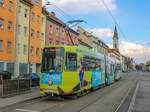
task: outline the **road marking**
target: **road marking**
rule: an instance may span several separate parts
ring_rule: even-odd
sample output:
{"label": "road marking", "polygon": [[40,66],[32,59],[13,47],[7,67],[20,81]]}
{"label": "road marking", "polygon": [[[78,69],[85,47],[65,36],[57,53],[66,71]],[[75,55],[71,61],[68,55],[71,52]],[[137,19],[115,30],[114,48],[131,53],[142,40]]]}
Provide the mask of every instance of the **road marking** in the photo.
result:
{"label": "road marking", "polygon": [[136,86],[136,89],[135,90],[132,98],[128,109],[128,112],[132,112],[133,111],[136,98],[139,87],[140,83],[139,85],[140,82],[138,82]]}
{"label": "road marking", "polygon": [[16,111],[27,112],[41,112],[39,111],[31,110],[23,109],[15,109]]}
{"label": "road marking", "polygon": [[121,102],[115,111],[116,112],[120,109],[121,106],[124,102],[128,96],[131,90],[131,88],[129,88],[125,96],[124,98],[123,96],[123,100],[122,98]]}

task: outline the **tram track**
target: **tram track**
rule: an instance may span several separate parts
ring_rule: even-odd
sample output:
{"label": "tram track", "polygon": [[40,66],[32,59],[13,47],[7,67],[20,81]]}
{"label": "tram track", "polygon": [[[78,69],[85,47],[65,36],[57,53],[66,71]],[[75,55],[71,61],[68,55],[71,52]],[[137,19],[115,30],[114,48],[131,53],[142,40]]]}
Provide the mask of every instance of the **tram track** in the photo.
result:
{"label": "tram track", "polygon": [[[81,108],[74,110],[71,111],[73,112],[80,112],[86,108],[94,103],[104,97],[110,93],[111,93],[112,90],[121,86],[120,84],[117,84],[119,85],[109,87],[107,88],[102,88],[101,90],[105,89],[109,89],[108,90],[104,92],[102,90],[100,97],[97,98],[92,101],[89,101],[91,102],[84,104],[86,103],[83,104],[82,102],[81,106],[82,104]],[[82,96],[84,97],[80,97],[79,99],[74,100],[70,102],[70,104],[68,104],[69,102],[68,101],[67,99],[67,103],[62,105],[63,106],[65,106],[68,107],[66,106],[70,107],[70,105],[74,105],[72,104],[76,102],[77,104],[77,100],[80,100],[80,98],[82,99],[86,96]],[[55,106],[51,108],[51,110],[48,109],[41,112],[59,112],[56,110],[60,110],[55,108],[57,106]],[[96,90],[88,95],[93,96],[92,94],[96,94],[94,93],[98,91],[99,90]],[[58,108],[60,105],[57,105]],[[87,95],[89,94],[85,95],[88,97]],[[70,112],[70,111],[66,111],[69,112]],[[118,83],[120,82],[116,82]],[[110,89],[111,87],[111,91]]]}
{"label": "tram track", "polygon": [[141,81],[150,81],[150,76],[149,75],[145,73],[140,73],[143,74],[139,76],[138,81],[137,79],[135,86],[134,84],[130,91],[125,97],[123,103],[122,102],[116,111],[113,112],[132,112],[133,111],[136,100],[136,97],[138,92],[139,86]]}
{"label": "tram track", "polygon": [[[101,88],[103,89],[95,90],[94,92],[90,92],[90,94],[88,94],[79,98],[78,98],[75,100],[70,99],[66,99],[63,101],[59,99],[52,99],[48,97],[45,97],[29,101],[23,103],[18,105],[13,105],[12,107],[8,107],[8,108],[0,112],[11,112],[9,111],[16,112],[22,112],[18,110],[24,109],[29,110],[33,108],[31,107],[37,107],[32,109],[35,110],[33,109],[37,110],[39,112],[60,112],[61,109],[61,112],[81,112],[85,110],[87,108],[92,105],[96,102],[102,99],[110,94],[117,89],[122,87],[124,85],[128,86],[136,82],[133,82],[138,79],[134,77],[136,76],[130,76],[129,74],[130,78],[131,79],[125,78],[129,76],[127,76],[120,81],[119,81],[112,85],[107,87]],[[120,105],[114,105],[114,111],[118,106]],[[118,112],[117,110],[116,112]]]}
{"label": "tram track", "polygon": [[[98,97],[98,99],[94,100],[96,101],[91,102],[84,107],[78,111],[76,112],[82,112],[82,110],[83,110],[96,102],[106,96],[106,95],[103,96]],[[109,94],[113,91],[108,91],[110,92],[106,94]],[[121,87],[121,85],[118,87],[117,88]]]}
{"label": "tram track", "polygon": [[[116,105],[114,103],[114,108],[112,112],[118,112],[118,111],[128,96],[132,89],[132,86],[130,89],[129,87],[125,95],[122,99],[120,104]],[[79,111],[76,112],[83,112],[81,111],[85,109],[91,105],[92,105],[103,97],[105,96],[103,96],[99,98],[93,102],[92,102],[83,108]],[[136,82],[134,78],[132,78],[131,80],[132,84],[133,83],[137,82],[138,78],[136,78]],[[108,93],[109,95],[112,91],[109,93]],[[118,88],[121,87],[120,85]],[[132,82],[133,80],[134,82]],[[129,85],[130,85],[130,84],[129,83]]]}
{"label": "tram track", "polygon": [[[115,83],[114,85],[108,87],[106,88],[110,88],[108,90],[104,92],[102,90],[100,97],[97,97],[97,98],[93,100],[88,103],[85,104],[81,106],[81,108],[73,110],[71,112],[76,112],[81,112],[85,109],[99,100],[101,100],[101,99],[109,94],[114,90],[122,86],[121,83],[125,83],[126,82],[127,84],[126,79],[124,79],[120,81]],[[59,109],[55,109],[55,106],[53,110],[53,106],[50,111],[49,109],[41,112],[60,112],[56,110],[60,110]],[[131,82],[133,82],[134,78],[135,77],[130,78],[132,79]],[[73,104],[68,105],[67,103],[68,107]],[[92,93],[89,95],[93,94],[95,93]],[[105,87],[104,89],[106,89]],[[66,111],[69,112],[70,111]]]}

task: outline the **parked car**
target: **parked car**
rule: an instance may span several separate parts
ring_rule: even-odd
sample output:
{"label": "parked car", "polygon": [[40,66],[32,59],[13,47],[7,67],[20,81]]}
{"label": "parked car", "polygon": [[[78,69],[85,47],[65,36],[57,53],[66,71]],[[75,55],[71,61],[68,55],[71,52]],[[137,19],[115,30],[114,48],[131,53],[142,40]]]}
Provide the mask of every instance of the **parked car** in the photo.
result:
{"label": "parked car", "polygon": [[0,74],[0,80],[6,80],[11,79],[12,75],[10,72],[6,71],[2,71]]}
{"label": "parked car", "polygon": [[32,73],[28,74],[22,74],[19,76],[17,77],[20,78],[26,78],[31,80],[31,85],[32,87],[39,86],[39,77],[37,73]]}
{"label": "parked car", "polygon": [[37,73],[32,73],[30,76],[31,81],[31,85],[32,87],[39,86],[39,77]]}

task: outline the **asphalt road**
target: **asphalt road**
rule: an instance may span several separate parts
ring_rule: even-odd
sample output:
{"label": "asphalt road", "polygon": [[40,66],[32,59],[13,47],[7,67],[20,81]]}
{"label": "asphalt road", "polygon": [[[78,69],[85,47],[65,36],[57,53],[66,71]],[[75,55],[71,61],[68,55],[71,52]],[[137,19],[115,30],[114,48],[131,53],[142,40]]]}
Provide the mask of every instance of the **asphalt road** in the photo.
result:
{"label": "asphalt road", "polygon": [[123,111],[125,108],[126,110],[130,103],[130,100],[126,100],[131,98],[133,97],[128,97],[133,95],[130,93],[134,92],[135,86],[136,88],[137,81],[142,80],[148,80],[149,77],[148,74],[144,74],[139,72],[131,72],[133,73],[129,73],[123,76],[123,78],[119,81],[110,86],[102,88],[86,95],[76,99],[66,98],[68,99],[63,100],[56,98],[46,98],[35,100],[28,102],[21,103],[17,105],[13,105],[3,109],[4,110],[0,110],[0,112],[119,112],[119,111],[123,112]]}

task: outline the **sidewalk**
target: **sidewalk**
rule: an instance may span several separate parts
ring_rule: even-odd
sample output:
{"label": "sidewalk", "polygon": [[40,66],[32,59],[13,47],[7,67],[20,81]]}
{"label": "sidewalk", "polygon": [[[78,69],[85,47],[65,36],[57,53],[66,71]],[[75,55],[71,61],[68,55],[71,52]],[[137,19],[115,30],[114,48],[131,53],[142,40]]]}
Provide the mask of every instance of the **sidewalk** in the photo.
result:
{"label": "sidewalk", "polygon": [[41,96],[40,93],[39,88],[33,88],[30,90],[32,91],[24,94],[22,94],[15,96],[7,98],[0,98],[0,108],[1,108],[14,104],[28,100],[36,98]]}

